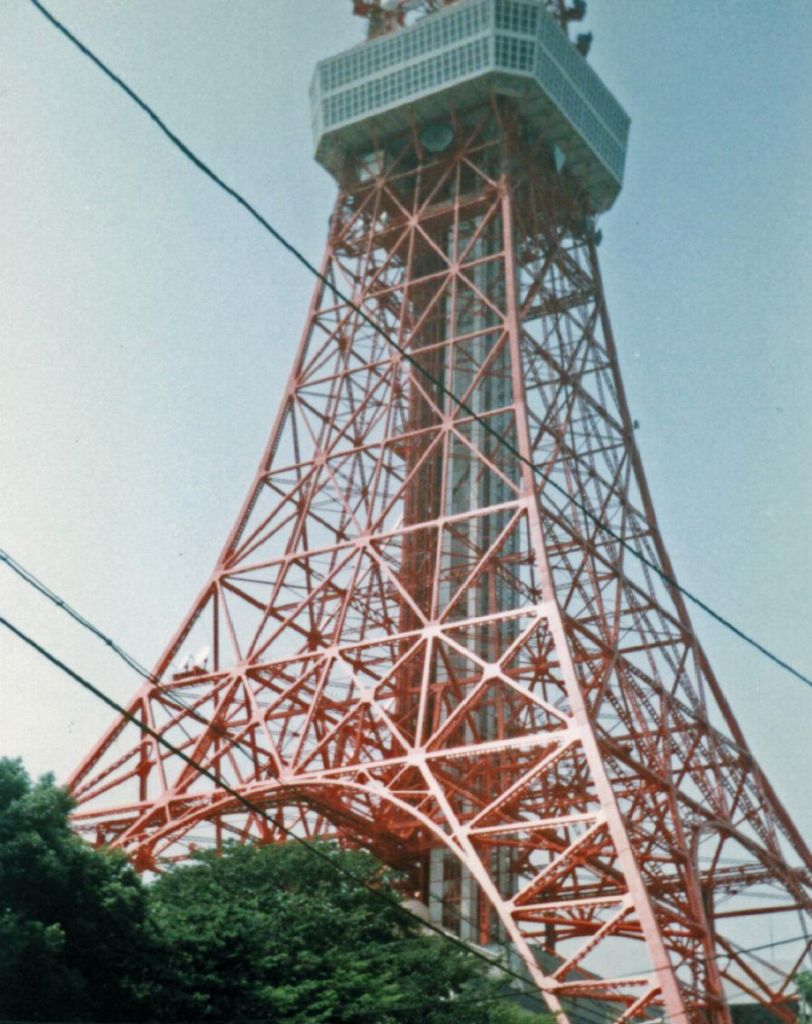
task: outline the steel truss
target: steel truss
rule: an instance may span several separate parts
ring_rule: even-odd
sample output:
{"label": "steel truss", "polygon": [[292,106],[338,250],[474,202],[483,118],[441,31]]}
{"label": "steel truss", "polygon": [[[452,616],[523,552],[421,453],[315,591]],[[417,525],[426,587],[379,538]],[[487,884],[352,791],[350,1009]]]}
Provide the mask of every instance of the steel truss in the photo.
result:
{"label": "steel truss", "polygon": [[[199,846],[227,840],[278,842],[283,828],[363,844],[400,869],[436,921],[476,943],[509,945],[552,1009],[568,1020],[579,1000],[598,1000],[616,1022],[649,1020],[664,1008],[670,1020],[730,1022],[727,1000],[734,992],[773,1007],[778,1020],[794,1019],[785,1002],[792,973],[740,948],[757,944],[774,912],[810,911],[810,853],[756,763],[697,641],[661,540],[634,439],[600,280],[591,222],[581,197],[539,144],[525,138],[510,104],[494,101],[489,108],[453,121],[454,144],[440,155],[424,151],[417,132],[347,168],[321,269],[331,286],[317,285],[284,398],[250,493],[204,589],[129,711],[271,815],[254,815],[122,717],[84,761],[72,779],[76,827],[94,841],[126,849],[141,868],[154,868]],[[194,665],[179,659],[202,645],[210,651]]]}

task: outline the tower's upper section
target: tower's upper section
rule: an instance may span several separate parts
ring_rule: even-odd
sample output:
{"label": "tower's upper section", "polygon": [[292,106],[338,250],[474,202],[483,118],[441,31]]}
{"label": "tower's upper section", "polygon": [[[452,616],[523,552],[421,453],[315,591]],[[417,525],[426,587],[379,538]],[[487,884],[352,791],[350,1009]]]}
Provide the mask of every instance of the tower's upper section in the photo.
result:
{"label": "tower's upper section", "polygon": [[452,111],[462,113],[483,103],[494,93],[516,99],[530,129],[544,139],[585,190],[596,212],[610,208],[621,187],[629,124],[629,117],[539,0],[460,0],[407,26],[360,44],[318,64],[310,87],[317,161],[337,176],[347,153],[362,153],[400,134],[415,120],[419,125],[443,124]]}

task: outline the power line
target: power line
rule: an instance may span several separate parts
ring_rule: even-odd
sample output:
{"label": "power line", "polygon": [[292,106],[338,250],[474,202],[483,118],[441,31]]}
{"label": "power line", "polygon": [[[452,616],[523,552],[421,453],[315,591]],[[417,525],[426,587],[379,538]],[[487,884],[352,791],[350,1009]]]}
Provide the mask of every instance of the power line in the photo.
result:
{"label": "power line", "polygon": [[19,577],[67,614],[77,623],[97,637],[129,666],[142,676],[155,683],[159,682],[138,661],[78,610],[20,563],[7,551],[0,549],[0,561],[4,563]]}
{"label": "power line", "polygon": [[210,726],[210,719],[201,714],[179,695],[167,688],[160,679],[113,639],[46,584],[4,550],[0,549],[0,562],[4,563],[21,579],[65,613],[78,624],[96,637],[128,666],[141,677],[150,682],[159,690],[166,701],[182,709],[202,725]]}
{"label": "power line", "polygon": [[[429,372],[410,353],[384,332],[368,314],[340,291],[249,203],[235,190],[220,178],[174,134],[146,103],[59,22],[36,0],[31,0],[34,5],[145,112],[193,164],[249,212],[282,246],[330,289],[334,295],[352,309],[410,363],[415,367],[442,393],[455,402],[459,409],[474,419],[515,457],[528,466],[547,483],[562,494],[602,530],[685,597],[774,662],[810,686],[812,681],[731,623],[690,592],[685,589],[605,524],[587,507],[581,504],[538,466],[526,458],[483,418],[456,396]],[[80,623],[93,631],[120,656],[127,660],[129,656],[88,622],[77,618]],[[173,752],[182,757],[204,774],[208,771],[189,759],[175,747]],[[147,678],[158,681],[133,661],[132,666]],[[217,783],[226,791],[240,797],[221,782]],[[125,716],[135,721],[124,709],[118,708]],[[66,606],[65,610],[75,618],[73,610]],[[155,734],[158,741],[172,747]],[[139,727],[149,732],[142,724],[135,722]],[[264,813],[254,806],[255,813]],[[447,933],[439,931],[448,938]]]}
{"label": "power line", "polygon": [[[516,1000],[518,996],[524,996],[526,993],[504,992],[470,1001],[456,1000],[449,1004],[456,1008],[463,1008],[467,1006],[479,1006],[486,1003],[508,1000]],[[804,934],[792,938],[737,950],[741,954],[758,951],[768,948],[776,948],[806,938]],[[403,1004],[387,1007],[384,1012],[388,1014],[422,1010],[426,1008],[426,1002]],[[607,1024],[606,1017],[599,1011],[580,1005],[577,1010],[579,1016],[587,1015],[600,1024]],[[216,1022],[214,1024],[262,1024],[255,1018],[230,1018],[226,1021]],[[24,1021],[13,1019],[0,1019],[0,1024],[27,1024]],[[664,1024],[667,1018],[653,1018],[651,1024]],[[42,1024],[71,1024],[65,1021],[47,1021]],[[112,1024],[112,1022],[93,1021],[87,1024]],[[730,955],[725,953],[707,959],[716,959]],[[753,1005],[751,1001],[742,1003],[741,1000],[737,1005]],[[358,1015],[365,1016],[364,1011],[353,1011]],[[379,1015],[382,1010],[368,1011]],[[733,1000],[728,1000],[729,1005],[734,1005]]]}
{"label": "power line", "polygon": [[[0,561],[6,564],[16,575],[67,614],[83,628],[89,631],[101,641],[139,675],[148,680],[159,690],[166,701],[187,711],[200,723],[209,726],[211,721],[200,714],[178,695],[166,688],[159,678],[148,671],[138,660],[107,634],[4,550],[0,549]],[[448,904],[443,901],[443,906],[453,914],[458,922],[476,929],[479,925],[473,919],[466,917],[454,903]],[[238,739],[230,738],[231,746],[250,756],[252,752]],[[513,947],[505,941],[494,940],[492,944],[497,946],[509,954]],[[435,897],[442,902],[442,894],[428,889],[427,898]],[[140,722],[128,716],[140,729]]]}
{"label": "power line", "polygon": [[[352,1012],[354,1017],[375,1017],[375,1024],[379,1024],[382,1017],[409,1012],[425,1011],[436,1008],[437,1004],[427,998],[419,1003],[398,1004],[381,1008],[366,1010],[354,1008]],[[448,999],[440,1005],[456,1009],[480,1007],[485,1004],[507,1001],[515,1001],[521,997],[527,997],[529,993],[518,993],[514,991],[484,996],[474,999]],[[209,1024],[268,1024],[268,1018],[237,1018],[229,1015],[228,1019],[209,1021]],[[584,1006],[578,1008],[578,1015],[582,1020],[584,1016],[598,1024],[609,1024],[604,1014]],[[119,1020],[115,1022],[105,1021],[83,1021],[82,1024],[128,1024]],[[2,1018],[0,1024],[31,1024],[31,1022]],[[40,1021],[40,1024],[76,1024],[68,1021]],[[198,1024],[197,1020],[179,1023],[182,1024]],[[552,1015],[546,1008],[543,1012]]]}
{"label": "power line", "polygon": [[[381,899],[404,916],[468,953],[479,958],[490,968],[495,969],[523,985],[531,984],[530,980],[481,950],[430,922],[362,879],[321,850],[309,844],[289,828],[231,786],[214,772],[187,755],[157,730],[140,721],[117,701],[82,676],[42,645],[0,615],[0,624],[94,696],[163,746],[166,750],[213,783],[247,809],[281,830],[291,840],[349,880]],[[773,948],[808,938],[805,934],[791,938],[735,950],[720,952],[706,959],[718,959]],[[539,1003],[545,1013],[550,1012],[538,992],[525,990],[492,998],[513,998],[519,995]],[[605,1024],[604,1016],[596,1017],[588,1007],[582,1005],[577,1009],[580,1016],[587,1014]],[[401,1011],[425,1009],[424,1005],[403,1007]],[[613,976],[618,979],[632,977],[640,972]],[[601,1001],[598,995],[590,998],[594,1001]],[[1,1021],[0,1024],[14,1024]]]}
{"label": "power line", "polygon": [[[362,1010],[355,1007],[352,1011],[353,1017],[375,1017],[374,1024],[379,1024],[382,1019],[390,1016],[408,1012],[413,1013],[437,1008],[437,1004],[427,998],[419,1003],[400,1004],[367,1010]],[[480,1007],[486,1004],[510,1000],[515,1002],[520,994],[513,992],[505,992],[475,999],[447,999],[441,1005],[455,1010]],[[237,1018],[230,1015],[227,1019],[210,1021],[209,1024],[268,1024],[268,1018]],[[581,1019],[585,1016],[596,1024],[609,1024],[605,1015],[585,1007],[579,1007],[578,1014]],[[31,1024],[25,1021],[10,1019],[0,1019],[0,1024]],[[93,1021],[84,1021],[83,1024],[127,1024],[127,1022]],[[43,1021],[39,1024],[74,1024],[68,1021]],[[198,1022],[186,1021],[179,1024],[198,1024]],[[552,1017],[551,1012],[544,1010],[548,1015]],[[653,1021],[649,1024],[658,1024]]]}
{"label": "power line", "polygon": [[[148,672],[139,661],[53,590],[4,550],[0,549],[0,560],[4,563],[25,582],[71,617],[75,621],[99,639],[131,668],[156,686],[167,701],[188,711],[200,722],[208,726],[211,722],[204,716],[200,715],[182,699],[166,688],[154,674]],[[449,904],[443,901],[443,907],[451,912],[460,924],[465,924],[475,929],[479,926],[473,919],[466,917],[454,903]],[[238,739],[230,738],[232,746],[250,756],[252,752]],[[492,943],[509,955],[513,948],[508,942],[496,939]],[[442,894],[429,889],[427,895],[429,899],[435,897],[442,901]],[[127,713],[127,718],[141,728],[141,722]],[[443,935],[447,934],[444,929],[440,929]]]}
{"label": "power line", "polygon": [[[216,773],[195,760],[149,725],[137,719],[135,715],[74,670],[45,647],[0,615],[0,624],[11,632],[83,688],[149,736],[171,753],[223,791],[252,813],[258,815],[333,869],[396,909],[404,916],[438,935],[454,945],[527,986],[529,979],[475,947],[420,916],[370,884],[305,840],[231,786]],[[535,1000],[546,1009],[546,1005],[536,992],[524,991],[522,995]]]}
{"label": "power line", "polygon": [[[533,982],[491,956],[399,904],[310,844],[218,776],[165,738],[161,733],[146,724],[6,619],[0,615],[0,623],[85,689],[191,767],[251,811],[281,830],[285,835],[338,872],[396,908],[400,913],[472,955],[524,985]],[[74,619],[101,639],[133,668],[146,676],[137,660],[13,559],[5,551],[0,551],[0,559],[52,601],[69,613]],[[807,939],[806,933],[790,938],[746,948],[720,952],[706,959],[711,960],[737,957],[748,953],[775,948]],[[489,999],[514,998],[518,995],[536,1002],[547,1012],[546,1005],[536,992],[527,990],[493,997]],[[423,1009],[422,1004],[389,1008],[389,1012]],[[452,908],[459,921],[469,924],[475,923]],[[580,1005],[577,1013],[591,1015],[590,1007]],[[613,976],[619,979],[636,975],[639,971]],[[506,942],[496,942],[506,953],[509,948]],[[599,1016],[600,1024],[605,1024],[605,1017]]]}
{"label": "power line", "polygon": [[551,487],[559,492],[612,540],[661,578],[663,582],[761,654],[811,688],[812,679],[780,657],[679,583],[607,524],[587,506],[580,502],[538,465],[526,457],[488,421],[427,370],[411,353],[393,338],[360,306],[344,293],[246,199],[215,172],[171,130],[159,115],[120,77],[83,43],[38,0],[30,0],[37,10],[131,99],[186,158],[236,202],[298,262],[332,292],[334,296],[356,313],[442,394],[456,404],[457,408],[475,421],[513,456]]}
{"label": "power line", "polygon": [[[147,669],[118,643],[4,550],[0,549],[0,562],[4,563],[20,578],[99,639],[131,668],[141,676],[147,679],[160,690],[166,701],[187,711],[205,726],[211,725],[209,719],[198,713],[181,697],[165,687],[161,680]],[[443,902],[444,908],[451,912],[459,923],[476,928],[477,922],[463,914],[456,904]],[[795,938],[734,951],[735,955],[753,952],[760,949],[773,948],[808,937],[804,935]],[[252,754],[238,738],[230,738],[232,746],[243,753]],[[510,943],[496,939],[491,943],[509,954],[513,948]],[[442,894],[429,889],[428,898],[435,897],[442,901]],[[711,960],[732,955],[727,951],[705,959]],[[620,978],[630,977],[640,972],[636,971],[614,976]],[[128,716],[140,728],[140,722]]]}
{"label": "power line", "polygon": [[[452,944],[525,986],[531,983],[529,979],[476,947],[469,944],[410,910],[379,889],[370,884],[305,840],[220,778],[217,774],[195,760],[150,726],[139,720],[129,711],[0,614],[0,624],[12,633],[87,691],[130,722],[250,811],[281,830],[291,840],[300,845],[335,871],[384,901],[391,907],[420,926],[431,931]],[[807,938],[802,935],[792,938],[734,951],[736,956],[769,948],[775,948]],[[493,998],[514,998],[519,995],[538,1003],[546,1013],[549,1009],[536,991],[523,991]],[[706,959],[717,959],[733,956],[728,952],[722,952]],[[578,1014],[591,1013],[588,1007],[579,1005]],[[615,977],[621,979],[640,973],[636,971]],[[423,1004],[416,1007],[403,1007],[403,1011],[424,1008]],[[601,1024],[605,1024],[605,1018],[600,1016]],[[601,1001],[596,995],[592,1001]],[[0,1024],[14,1024],[1,1021]]]}

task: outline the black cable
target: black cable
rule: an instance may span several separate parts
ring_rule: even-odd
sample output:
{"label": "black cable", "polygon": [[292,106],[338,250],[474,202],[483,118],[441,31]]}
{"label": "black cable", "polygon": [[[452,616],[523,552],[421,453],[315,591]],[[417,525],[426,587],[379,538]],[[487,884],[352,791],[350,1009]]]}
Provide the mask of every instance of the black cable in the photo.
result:
{"label": "black cable", "polygon": [[[437,1008],[437,1004],[427,999],[420,1003],[399,1004],[382,1009],[367,1010],[353,1009],[352,1013],[354,1017],[375,1017],[375,1024],[379,1021],[382,1014],[386,1015],[424,1011]],[[506,992],[474,999],[449,999],[441,1005],[450,1007],[456,1010],[510,1000],[515,1002],[517,998],[526,996],[525,993]],[[269,1018],[240,1018],[230,1017],[220,1021],[209,1021],[209,1024],[273,1024]],[[609,1024],[604,1014],[586,1007],[579,1007],[578,1012],[579,1017],[583,1018],[584,1014],[596,1024]],[[31,1022],[8,1019],[0,1019],[0,1024],[31,1024]],[[81,1024],[127,1024],[127,1022],[92,1021],[82,1021]],[[68,1021],[40,1021],[39,1024],[76,1024]],[[179,1024],[199,1024],[195,1021],[181,1022]],[[551,1017],[552,1013],[546,1009],[541,1012]]]}
{"label": "black cable", "polygon": [[19,577],[67,614],[80,625],[99,639],[140,675],[152,682],[158,684],[158,680],[150,673],[131,655],[85,616],[15,559],[7,551],[0,549],[0,561],[4,563]]}
{"label": "black cable", "polygon": [[[384,901],[403,915],[461,949],[474,956],[513,979],[527,985],[530,980],[487,954],[420,916],[396,901],[385,892],[371,885],[296,834],[211,771],[177,747],[156,730],[138,719],[130,712],[1,615],[0,624],[7,629],[82,687],[130,722],[242,805],[251,812],[258,815],[285,833],[288,838],[298,844],[339,873]],[[706,959],[710,960],[733,957],[808,939],[807,935],[803,934],[795,937],[728,952],[724,951]],[[550,1012],[536,991],[521,991],[491,998],[513,998],[519,996],[533,1000],[543,1007],[543,1012]],[[625,974],[612,976],[620,979],[637,975],[639,970]],[[584,1005],[578,1012],[590,1012]],[[1,1020],[0,1024],[14,1024]],[[594,1001],[600,1001],[599,996],[594,996]],[[422,1006],[407,1009],[422,1009]]]}
{"label": "black cable", "polygon": [[[375,1017],[373,1024],[379,1024],[381,1017],[408,1012],[426,1012],[437,1008],[437,1004],[426,999],[422,1002],[389,1006],[383,1010],[379,1008],[368,1010],[352,1009],[352,1017]],[[456,1010],[509,1000],[516,1001],[519,994],[515,992],[507,992],[475,999],[449,999],[440,1005]],[[228,1019],[209,1021],[209,1024],[272,1024],[271,1018],[242,1018],[228,1017]],[[577,1011],[582,1019],[584,1014],[596,1024],[608,1024],[606,1016],[597,1011],[584,1007]],[[31,1022],[9,1019],[0,1019],[0,1024],[31,1024]],[[93,1021],[84,1021],[80,1024],[127,1024],[127,1022]],[[68,1021],[40,1021],[39,1024],[76,1024]],[[179,1024],[199,1024],[195,1021],[179,1022]],[[546,1016],[553,1018],[553,1014],[545,1009]],[[658,1024],[655,1020],[648,1024]]]}
{"label": "black cable", "polygon": [[[252,813],[260,816],[270,824],[279,829],[291,840],[297,843],[338,872],[395,908],[404,916],[433,932],[459,948],[525,985],[530,981],[527,977],[518,973],[482,951],[458,938],[400,904],[386,893],[369,884],[316,847],[311,845],[305,840],[220,778],[217,774],[195,760],[150,726],[140,720],[124,707],[74,670],[31,637],[0,615],[0,624],[89,692],[153,739]],[[546,1005],[536,991],[520,993],[526,997],[535,1000],[546,1009]]]}
{"label": "black cable", "polygon": [[[211,720],[196,712],[182,697],[167,689],[159,678],[151,673],[119,644],[27,569],[7,552],[0,548],[0,562],[4,563],[19,577],[67,614],[75,621],[99,639],[131,668],[141,676],[151,682],[161,693],[166,701],[186,711],[202,724],[209,726]],[[477,928],[477,922],[464,916],[457,906],[444,904],[447,909],[451,911],[459,922]],[[230,738],[232,747],[250,756],[252,752],[238,739]],[[493,943],[509,953],[514,947],[510,943],[498,940]],[[442,900],[442,894],[433,893],[429,889],[428,896],[434,895]]]}
{"label": "black cable", "polygon": [[7,565],[16,575],[59,608],[82,627],[94,635],[141,677],[153,684],[167,702],[185,711],[199,723],[207,726],[211,724],[210,719],[196,711],[182,696],[167,688],[163,682],[107,634],[15,559],[5,550],[0,549],[0,561]]}
{"label": "black cable", "polygon": [[514,457],[527,466],[548,485],[558,491],[594,524],[646,567],[657,574],[664,582],[731,632],[780,667],[812,688],[812,679],[775,654],[676,581],[573,496],[539,466],[526,457],[483,417],[431,374],[421,363],[393,338],[361,307],[348,297],[250,203],[240,193],[221,178],[176,135],[144,100],[83,43],[38,0],[30,0],[37,10],[131,99],[156,125],[163,134],[204,174],[232,198],[276,240],[299,263],[332,291],[333,295],[356,313],[441,393],[455,403],[458,409],[474,420]]}
{"label": "black cable", "polygon": [[[611,538],[658,575],[663,581],[775,663],[811,687],[812,681],[740,629],[678,583],[623,538],[535,464],[525,457],[485,419],[460,399],[389,335],[365,311],[346,296],[242,196],[224,181],[173,133],[162,120],[131,88],[84,45],[37,0],[31,0],[35,7],[134,101],[182,153],[200,170],[228,194],[270,233],[274,239],[312,274],[330,288],[334,295],[352,309],[444,395],[454,401],[458,408],[477,422],[516,458],[563,495]],[[264,813],[220,781],[211,773],[113,702],[106,700],[125,716],[188,763],[254,811],[266,817]],[[142,675],[160,686],[157,680],[107,637],[52,593],[47,593],[50,599],[61,605],[81,624],[93,632]],[[454,939],[441,929],[432,929],[473,952],[466,944]],[[0,620],[22,638],[28,640],[5,620]],[[46,651],[30,641],[45,657],[51,657]],[[7,556],[2,559],[18,571]],[[80,677],[64,666],[78,681]],[[99,690],[97,696],[106,699]]]}
{"label": "black cable", "polygon": [[[453,1006],[457,1008],[505,1000],[514,1000],[525,993],[506,992],[470,1001],[454,1001]],[[737,950],[737,953],[742,954],[778,947],[807,938],[806,934],[792,938]],[[423,1010],[427,1007],[425,1003],[404,1004],[387,1008],[386,1013],[394,1013]],[[598,1011],[592,1011],[588,1006],[578,1006],[578,1016],[591,1013],[594,1019],[602,1024],[607,1024],[605,1016]],[[255,1018],[238,1019],[231,1018],[227,1021],[218,1024],[255,1024]],[[27,1024],[27,1022],[13,1019],[0,1019],[0,1024]],[[71,1024],[64,1021],[46,1021],[41,1024]],[[725,957],[731,954],[723,953],[706,959],[710,960]],[[652,1018],[651,1024],[657,1024],[666,1018]],[[111,1024],[111,1022],[93,1021],[84,1024]],[[632,976],[632,974],[615,976],[619,978]],[[737,1005],[753,1005],[751,1001]],[[362,1016],[364,1011],[354,1011]],[[728,1005],[733,1005],[732,1000],[728,1000]],[[377,1010],[369,1012],[381,1013]],[[600,1001],[597,996],[594,1001]]]}
{"label": "black cable", "polygon": [[[148,672],[138,660],[32,573],[22,565],[7,552],[0,548],[0,561],[4,563],[24,581],[70,616],[75,621],[98,638],[130,667],[141,676],[147,679],[160,690],[166,701],[180,707],[195,717],[201,724],[210,725],[209,719],[197,713],[187,702],[166,688],[154,674]],[[458,922],[476,928],[477,922],[465,916],[455,904],[443,903],[443,906],[453,914]],[[504,940],[493,940],[492,944],[509,954],[515,950],[515,945]],[[252,752],[238,739],[230,738],[232,747],[250,756]],[[427,895],[430,899],[433,895],[442,901],[442,894],[433,892],[429,889]]]}
{"label": "black cable", "polygon": [[[411,911],[382,891],[371,885],[296,834],[232,787],[215,773],[196,761],[150,726],[140,721],[129,711],[1,615],[0,624],[89,692],[164,747],[241,804],[250,812],[258,815],[285,833],[288,838],[298,844],[339,873],[384,901],[421,927],[429,930],[523,985],[533,984],[529,979],[482,951]],[[550,1012],[546,1004],[536,991],[524,990],[492,998],[526,998],[538,1003],[544,1013]],[[736,952],[744,953],[797,941],[800,937]],[[579,1005],[578,1014],[591,1013],[589,1007]],[[425,1009],[422,1005],[414,1007],[403,1007],[404,1010]],[[630,977],[641,972],[634,971],[617,978]],[[600,1024],[605,1024],[605,1017],[600,1015]],[[714,958],[731,955],[725,952]],[[599,996],[594,996],[594,1001],[600,1001]],[[1,1020],[0,1024],[13,1024]]]}
{"label": "black cable", "polygon": [[[132,655],[53,590],[4,550],[0,549],[0,562],[4,563],[25,582],[30,585],[100,640],[138,674],[152,682],[162,693],[165,699],[193,715],[201,724],[210,725],[209,719],[197,713],[189,704],[169,690]],[[459,922],[476,928],[476,921],[463,915],[456,905],[443,904]],[[736,955],[797,941],[807,936],[802,935],[792,939],[736,951]],[[495,940],[491,943],[509,954],[515,947],[505,940]],[[232,746],[244,753],[250,753],[239,739],[231,739]],[[621,978],[632,976],[640,972],[635,971],[615,976]],[[714,959],[732,955],[726,952],[706,959]],[[441,900],[442,894],[434,894],[429,890],[428,896],[437,895]]]}

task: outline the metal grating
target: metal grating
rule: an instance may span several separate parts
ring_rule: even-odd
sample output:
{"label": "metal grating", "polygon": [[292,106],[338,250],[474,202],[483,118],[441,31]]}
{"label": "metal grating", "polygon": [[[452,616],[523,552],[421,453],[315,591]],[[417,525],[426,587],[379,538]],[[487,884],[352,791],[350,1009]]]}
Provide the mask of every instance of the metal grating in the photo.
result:
{"label": "metal grating", "polygon": [[598,210],[610,207],[621,187],[630,119],[600,79],[537,0],[461,0],[457,4],[426,17],[413,26],[362,44],[318,64],[311,89],[317,159],[335,173],[345,152],[367,149],[373,140],[401,132],[406,114],[423,122],[436,119],[452,109],[461,110],[477,105],[488,90],[519,94],[530,125],[565,152],[571,171],[579,177]]}

